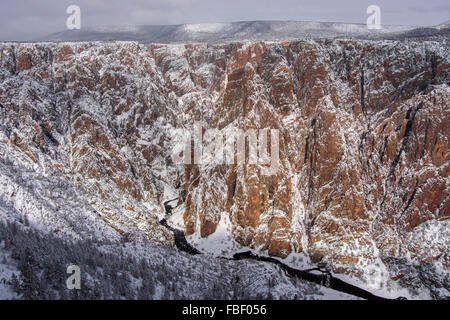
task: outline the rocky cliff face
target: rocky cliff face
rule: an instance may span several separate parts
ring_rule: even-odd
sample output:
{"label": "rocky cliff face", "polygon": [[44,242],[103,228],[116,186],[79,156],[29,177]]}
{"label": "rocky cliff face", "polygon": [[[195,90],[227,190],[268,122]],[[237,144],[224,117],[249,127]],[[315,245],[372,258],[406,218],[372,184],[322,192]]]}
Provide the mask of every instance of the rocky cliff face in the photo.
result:
{"label": "rocky cliff face", "polygon": [[[125,237],[132,237],[142,233],[154,241],[171,242],[170,234],[156,222],[164,214],[161,206],[164,201],[178,196],[186,234],[206,238],[215,233],[221,221],[229,221],[234,242],[283,259],[296,254],[326,266],[334,272],[353,276],[376,288],[396,283],[409,288],[430,287],[434,296],[448,296],[450,259],[449,254],[449,190],[450,56],[447,42],[419,42],[320,40],[316,41],[238,43],[222,45],[144,45],[136,43],[70,43],[2,44],[0,78],[0,146],[3,162],[45,176],[56,176],[85,193],[86,207]],[[248,163],[241,165],[178,165],[171,156],[174,143],[171,135],[179,129],[192,130],[195,121],[201,121],[204,130],[214,128],[226,131],[230,128],[279,130],[279,167],[275,175],[262,175],[262,166]],[[14,207],[16,196],[2,188],[2,200]],[[47,213],[35,214],[37,223],[46,224]]]}

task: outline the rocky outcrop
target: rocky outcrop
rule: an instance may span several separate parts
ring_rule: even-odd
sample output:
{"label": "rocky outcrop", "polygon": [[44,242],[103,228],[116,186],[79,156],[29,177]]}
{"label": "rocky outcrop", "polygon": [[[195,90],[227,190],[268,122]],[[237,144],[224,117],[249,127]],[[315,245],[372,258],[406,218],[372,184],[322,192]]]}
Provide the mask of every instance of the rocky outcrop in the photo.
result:
{"label": "rocky outcrop", "polygon": [[[449,287],[449,147],[449,48],[446,42],[402,42],[388,41],[320,40],[316,41],[239,43],[222,45],[144,45],[135,43],[1,44],[0,101],[2,140],[15,157],[48,174],[61,174],[99,197],[97,201],[117,205],[110,213],[103,205],[96,208],[113,216],[120,226],[138,225],[152,239],[171,238],[157,225],[155,216],[161,214],[166,189],[179,190],[186,235],[198,234],[204,238],[214,233],[225,215],[231,220],[232,236],[239,244],[282,258],[294,253],[301,254],[335,272],[352,275],[375,287],[394,281],[412,288],[433,287],[436,296],[449,295],[440,289]],[[275,175],[262,175],[263,165],[247,163],[243,165],[176,164],[171,156],[173,131],[192,128],[195,121],[201,121],[204,130],[214,128],[227,132],[230,128],[279,130],[279,167]]]}

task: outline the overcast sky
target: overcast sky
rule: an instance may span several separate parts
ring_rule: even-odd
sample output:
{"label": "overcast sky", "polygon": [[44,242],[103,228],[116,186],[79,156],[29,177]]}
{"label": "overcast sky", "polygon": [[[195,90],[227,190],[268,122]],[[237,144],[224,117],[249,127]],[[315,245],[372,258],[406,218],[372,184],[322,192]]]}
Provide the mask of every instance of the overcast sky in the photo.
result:
{"label": "overcast sky", "polygon": [[31,40],[39,38],[51,33],[65,30],[67,17],[66,8],[73,3],[81,8],[81,27],[100,26],[174,24],[266,20],[282,20],[317,21],[365,23],[367,18],[366,9],[370,4],[377,4],[381,9],[381,24],[432,26],[450,20],[450,0],[319,0],[0,0],[0,40]]}

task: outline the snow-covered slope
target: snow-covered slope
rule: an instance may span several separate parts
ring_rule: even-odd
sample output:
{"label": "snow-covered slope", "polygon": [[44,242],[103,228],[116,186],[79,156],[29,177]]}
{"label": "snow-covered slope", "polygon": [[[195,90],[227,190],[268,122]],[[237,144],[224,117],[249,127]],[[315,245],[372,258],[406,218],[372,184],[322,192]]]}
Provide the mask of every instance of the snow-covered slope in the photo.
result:
{"label": "snow-covered slope", "polygon": [[[213,258],[206,259],[201,256],[192,256],[171,248],[144,241],[119,244],[107,241],[73,241],[61,238],[50,233],[36,232],[33,227],[4,221],[0,219],[0,299],[142,299],[146,300],[173,299],[297,299],[307,300],[314,299],[356,299],[355,297],[307,282],[288,277],[278,267],[271,264],[252,261],[235,261]],[[81,272],[81,290],[68,290],[66,284],[68,265],[79,265]]]}

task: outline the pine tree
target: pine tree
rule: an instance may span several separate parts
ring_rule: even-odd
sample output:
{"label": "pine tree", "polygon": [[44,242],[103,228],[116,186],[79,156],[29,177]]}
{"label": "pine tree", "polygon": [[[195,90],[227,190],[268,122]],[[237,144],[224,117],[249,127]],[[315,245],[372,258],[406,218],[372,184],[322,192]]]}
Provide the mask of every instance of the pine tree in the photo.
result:
{"label": "pine tree", "polygon": [[24,256],[19,265],[19,269],[21,273],[22,281],[20,290],[23,295],[24,299],[28,300],[35,299],[38,297],[36,290],[39,280],[36,274],[35,267],[35,261],[32,255],[30,249],[26,248]]}
{"label": "pine tree", "polygon": [[15,273],[13,273],[13,274],[10,281],[13,291],[20,295],[21,292],[21,285],[19,280]]}

